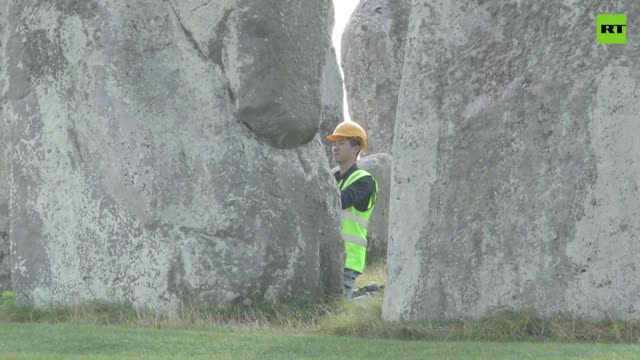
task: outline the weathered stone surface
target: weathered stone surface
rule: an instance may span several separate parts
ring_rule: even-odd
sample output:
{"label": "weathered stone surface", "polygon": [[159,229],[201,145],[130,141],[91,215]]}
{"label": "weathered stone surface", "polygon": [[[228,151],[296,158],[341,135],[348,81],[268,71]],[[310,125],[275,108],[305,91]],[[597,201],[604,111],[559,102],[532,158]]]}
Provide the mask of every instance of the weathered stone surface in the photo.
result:
{"label": "weathered stone surface", "polygon": [[[6,136],[0,133],[0,293],[11,288],[10,246],[9,237],[9,200],[8,171],[6,164],[4,153],[8,140]],[[3,122],[0,122],[0,131],[6,131]]]}
{"label": "weathered stone surface", "polygon": [[[298,0],[237,0],[237,7],[226,9],[224,21],[229,24],[220,24],[217,37],[208,43],[208,54],[217,56],[221,44],[234,46],[225,49],[221,57],[234,94],[238,120],[246,125],[258,136],[277,148],[293,148],[311,141],[319,129],[322,104],[317,101],[322,95],[321,85],[324,60],[327,49],[326,44],[330,44],[330,34],[332,21],[332,4],[327,0],[310,2]],[[229,35],[222,40],[218,39],[228,31]],[[329,29],[329,31],[314,31],[314,29]],[[181,9],[190,10],[187,6],[181,5]],[[220,6],[216,2],[208,6]]]}
{"label": "weathered stone surface", "polygon": [[320,123],[319,133],[325,147],[325,152],[330,164],[334,164],[332,153],[332,143],[326,141],[326,136],[332,133],[337,125],[343,121],[343,100],[344,96],[342,78],[339,69],[335,52],[333,48],[327,52],[327,57],[325,61],[325,67],[323,71],[323,83],[321,125]]}
{"label": "weathered stone surface", "polygon": [[368,242],[367,253],[367,262],[376,261],[386,258],[388,235],[389,203],[391,166],[391,156],[387,154],[373,154],[361,158],[358,162],[358,166],[372,174],[378,183],[379,192],[378,199],[367,230],[367,238]]}
{"label": "weathered stone surface", "polygon": [[[0,97],[0,293],[11,288],[10,267],[10,255],[9,257],[10,246],[8,234],[9,232],[9,197],[8,174],[8,169],[5,156],[9,139],[2,114],[4,106],[4,99]],[[0,0],[0,94],[5,84],[2,74],[2,70],[4,67],[4,59],[3,52],[6,34],[7,8],[7,0]]]}
{"label": "weathered stone surface", "polygon": [[[10,246],[9,237],[9,197],[8,174],[4,153],[8,139],[4,134],[0,134],[0,293],[11,288]],[[0,131],[6,131],[3,122],[0,122]]]}
{"label": "weathered stone surface", "polygon": [[640,32],[630,24],[627,45],[597,45],[595,37],[596,13],[626,13],[628,19],[640,19],[640,2],[558,1],[551,4],[534,1],[416,1],[412,10],[393,150],[392,190],[390,222],[389,269],[382,317],[387,320],[464,316],[477,317],[495,310],[531,310],[543,315],[562,312],[598,319],[608,314],[625,318],[640,318],[640,269],[638,262],[640,227],[640,121]]}
{"label": "weathered stone surface", "polygon": [[11,1],[10,40],[7,47],[6,119],[10,133],[11,242],[15,249],[13,275],[18,300],[39,304],[97,299],[118,300],[163,311],[171,311],[186,303],[199,301],[218,307],[264,299],[291,301],[340,293],[344,249],[339,234],[339,197],[318,135],[312,140],[318,129],[322,74],[329,38],[328,0],[316,1],[310,6],[306,1],[262,2],[232,1],[59,1],[48,3],[33,1]]}
{"label": "weathered stone surface", "polygon": [[362,0],[354,12],[346,28],[342,38],[342,60],[350,117],[364,126],[370,139],[368,154],[381,153],[390,153],[394,135],[397,100],[404,57],[404,51],[410,6],[409,0]]}

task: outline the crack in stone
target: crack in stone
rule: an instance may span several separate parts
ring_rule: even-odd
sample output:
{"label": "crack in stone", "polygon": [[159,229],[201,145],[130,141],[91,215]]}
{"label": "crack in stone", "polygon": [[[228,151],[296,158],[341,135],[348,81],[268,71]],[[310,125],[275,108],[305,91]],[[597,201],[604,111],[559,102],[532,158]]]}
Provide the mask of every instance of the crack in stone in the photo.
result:
{"label": "crack in stone", "polygon": [[[172,0],[165,0],[170,6],[185,36],[203,60],[213,62],[219,66],[222,73],[226,78],[226,70],[222,58],[222,49],[223,45],[222,40],[226,32],[228,19],[233,11],[233,9],[226,11],[217,28],[217,37],[215,43],[209,45],[209,56],[207,56],[198,43],[189,29],[187,29],[174,6]],[[236,100],[235,94],[229,83],[228,77],[225,86],[231,102],[235,104]],[[193,10],[194,11],[209,4],[213,0],[209,0],[208,2]],[[220,49],[217,51],[213,49]]]}
{"label": "crack in stone", "polygon": [[224,37],[227,31],[227,24],[230,16],[234,9],[228,9],[224,14],[221,20],[218,24],[216,30],[216,36],[215,41],[210,41],[209,46],[209,57],[218,65],[219,65],[223,73],[226,73],[225,67],[223,61],[223,57]]}
{"label": "crack in stone", "polygon": [[208,58],[202,50],[195,39],[191,31],[186,28],[182,21],[171,0],[165,0],[170,6],[187,39],[203,59],[208,60]]}
{"label": "crack in stone", "polygon": [[[220,67],[221,72],[226,78],[226,68],[224,64],[223,58],[224,38],[228,28],[227,24],[234,9],[228,9],[224,14],[221,20],[216,27],[216,36],[215,40],[212,39],[209,43],[209,58]],[[227,80],[225,86],[227,89],[228,96],[232,103],[236,104],[236,97],[227,76]]]}
{"label": "crack in stone", "polygon": [[202,5],[199,6],[193,9],[192,8],[192,12],[194,12],[208,5],[213,1],[211,0],[208,1]]}

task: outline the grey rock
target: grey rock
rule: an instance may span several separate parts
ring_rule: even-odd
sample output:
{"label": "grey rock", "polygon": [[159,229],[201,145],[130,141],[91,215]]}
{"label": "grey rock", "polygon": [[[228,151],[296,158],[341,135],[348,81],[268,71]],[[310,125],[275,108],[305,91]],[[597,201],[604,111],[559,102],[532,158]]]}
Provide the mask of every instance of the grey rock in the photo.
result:
{"label": "grey rock", "polygon": [[640,103],[640,31],[630,26],[626,45],[596,45],[596,13],[625,13],[628,19],[640,19],[640,2],[558,1],[551,4],[534,1],[415,1],[410,22],[393,151],[388,277],[383,310],[384,320],[413,320],[438,317],[479,317],[498,309],[535,312],[541,315],[561,313],[596,319],[609,316],[631,319],[640,319],[640,268],[636,257],[640,250],[640,150],[638,143]]}
{"label": "grey rock", "polygon": [[333,47],[327,54],[323,75],[322,112],[319,133],[325,147],[325,153],[330,164],[334,164],[332,153],[332,143],[326,141],[326,136],[333,133],[334,129],[343,121],[343,99],[344,95],[343,88],[342,77],[340,73],[336,55]]}
{"label": "grey rock", "polygon": [[351,300],[358,301],[369,299],[373,297],[377,297],[383,295],[385,286],[383,285],[378,286],[375,282],[371,282],[366,285],[354,291]]}
{"label": "grey rock", "polygon": [[[330,0],[312,2],[297,0],[237,0],[237,6],[229,9],[225,16],[229,24],[219,26],[223,28],[217,35],[227,34],[221,44],[215,44],[214,49],[224,44],[222,62],[229,78],[238,119],[260,138],[275,147],[289,149],[310,142],[318,131],[322,104],[318,101],[322,96],[323,66],[333,22]],[[210,54],[213,43],[208,42]]]}
{"label": "grey rock", "polygon": [[[4,119],[4,115],[0,117],[0,293],[11,288],[11,274],[9,232],[9,192],[8,179],[9,175],[6,157],[7,146],[9,139]],[[7,0],[0,0],[0,74],[4,66],[4,45],[6,40],[7,4]],[[2,114],[4,107],[4,100],[0,98],[0,115]],[[3,77],[0,75],[0,89],[3,89],[5,84]]]}
{"label": "grey rock", "polygon": [[390,155],[381,153],[362,157],[358,162],[359,167],[371,173],[378,183],[378,199],[367,230],[367,263],[373,262],[386,259],[388,238],[389,208],[389,204],[391,180],[391,172],[392,160]]}
{"label": "grey rock", "polygon": [[410,6],[409,0],[362,0],[354,12],[346,28],[342,38],[342,60],[350,117],[366,129],[370,140],[367,154],[382,153],[390,153],[393,141],[397,102],[404,56]]}
{"label": "grey rock", "polygon": [[3,122],[0,122],[0,294],[4,291],[12,288],[11,283],[11,262],[10,253],[9,230],[9,184],[8,179],[9,175],[4,152],[5,152],[8,139],[4,134],[6,134],[6,130]]}
{"label": "grey rock", "polygon": [[13,248],[13,276],[17,300],[38,305],[100,299],[131,302],[136,306],[169,312],[191,302],[221,307],[264,300],[292,301],[338,295],[342,290],[343,245],[339,233],[339,198],[318,133],[323,66],[329,46],[329,0],[273,2],[116,0],[107,3],[95,1],[45,3],[34,1],[10,1],[9,41],[6,48],[5,118],[10,134],[11,241]]}

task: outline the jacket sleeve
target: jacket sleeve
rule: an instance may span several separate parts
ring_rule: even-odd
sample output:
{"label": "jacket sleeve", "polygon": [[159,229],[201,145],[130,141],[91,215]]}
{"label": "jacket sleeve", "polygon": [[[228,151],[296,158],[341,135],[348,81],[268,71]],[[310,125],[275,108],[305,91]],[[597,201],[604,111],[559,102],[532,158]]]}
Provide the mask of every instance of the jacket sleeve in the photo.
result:
{"label": "jacket sleeve", "polygon": [[342,209],[345,209],[355,205],[357,209],[361,211],[366,210],[361,207],[366,208],[370,197],[374,189],[374,183],[371,176],[366,176],[356,181],[341,191],[341,197]]}

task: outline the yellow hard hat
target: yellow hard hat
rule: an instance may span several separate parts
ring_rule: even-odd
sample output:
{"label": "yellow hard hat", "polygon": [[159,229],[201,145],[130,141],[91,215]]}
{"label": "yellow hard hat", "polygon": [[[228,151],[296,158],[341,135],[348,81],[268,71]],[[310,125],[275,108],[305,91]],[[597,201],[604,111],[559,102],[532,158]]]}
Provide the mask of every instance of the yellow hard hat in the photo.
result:
{"label": "yellow hard hat", "polygon": [[367,147],[367,136],[365,131],[360,125],[355,122],[351,121],[347,121],[339,124],[334,131],[332,135],[327,136],[327,140],[334,142],[346,138],[351,138],[355,137],[360,139],[362,147],[362,151],[365,151]]}

